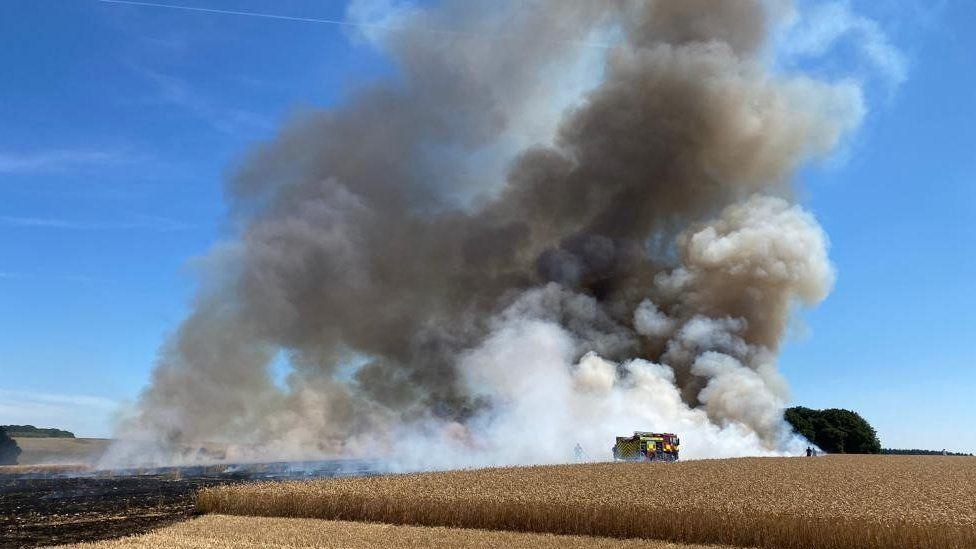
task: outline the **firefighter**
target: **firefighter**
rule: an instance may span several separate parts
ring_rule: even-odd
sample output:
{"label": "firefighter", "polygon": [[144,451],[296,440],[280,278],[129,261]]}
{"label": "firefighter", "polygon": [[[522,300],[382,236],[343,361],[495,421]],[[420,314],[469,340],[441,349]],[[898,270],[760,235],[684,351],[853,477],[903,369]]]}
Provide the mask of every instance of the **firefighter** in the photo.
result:
{"label": "firefighter", "polygon": [[806,455],[807,457],[811,457],[813,455],[813,451],[811,447],[808,446],[806,449]]}
{"label": "firefighter", "polygon": [[579,443],[576,443],[574,450],[575,459],[580,462],[583,458],[585,453],[582,447]]}

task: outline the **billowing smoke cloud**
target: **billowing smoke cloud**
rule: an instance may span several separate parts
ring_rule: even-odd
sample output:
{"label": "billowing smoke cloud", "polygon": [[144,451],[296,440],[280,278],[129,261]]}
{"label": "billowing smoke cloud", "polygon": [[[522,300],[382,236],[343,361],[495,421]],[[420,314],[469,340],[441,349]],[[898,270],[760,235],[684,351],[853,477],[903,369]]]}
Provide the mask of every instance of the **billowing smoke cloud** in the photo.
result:
{"label": "billowing smoke cloud", "polygon": [[[228,194],[238,238],[212,252],[209,274],[191,314],[163,349],[152,380],[122,436],[148,436],[165,446],[220,440],[244,443],[265,456],[380,455],[414,466],[561,461],[579,440],[594,459],[605,458],[614,436],[637,429],[679,432],[691,457],[771,453],[790,449],[796,442],[781,418],[788,390],[774,363],[792,308],[822,301],[833,283],[825,236],[812,216],[794,203],[789,181],[803,161],[829,153],[859,121],[863,108],[857,87],[773,73],[766,66],[766,35],[782,7],[755,0],[457,1],[426,8],[382,9],[386,30],[368,38],[389,53],[398,71],[388,80],[365,86],[335,109],[303,114],[249,155],[228,182]],[[292,368],[284,386],[274,381],[268,365],[283,352]],[[355,17],[375,17],[376,5],[359,2],[349,12]]]}

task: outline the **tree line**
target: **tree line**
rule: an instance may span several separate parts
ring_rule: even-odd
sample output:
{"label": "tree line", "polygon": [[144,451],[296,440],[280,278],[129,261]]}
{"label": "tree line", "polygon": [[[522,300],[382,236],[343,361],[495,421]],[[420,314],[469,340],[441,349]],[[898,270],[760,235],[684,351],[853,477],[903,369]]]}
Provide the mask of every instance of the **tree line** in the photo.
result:
{"label": "tree line", "polygon": [[901,449],[883,448],[881,453],[887,455],[935,455],[958,456],[965,456],[972,457],[974,454],[960,453],[943,450],[939,451],[935,450],[909,449]]}
{"label": "tree line", "polygon": [[850,410],[836,408],[817,410],[798,406],[785,410],[785,418],[795,431],[827,453],[906,455],[932,455],[971,456],[972,454],[960,453],[943,450],[905,449],[882,448],[875,429],[859,414]]}
{"label": "tree line", "polygon": [[75,435],[69,431],[53,428],[39,428],[32,425],[0,425],[0,429],[5,430],[9,436],[23,438],[75,438]]}

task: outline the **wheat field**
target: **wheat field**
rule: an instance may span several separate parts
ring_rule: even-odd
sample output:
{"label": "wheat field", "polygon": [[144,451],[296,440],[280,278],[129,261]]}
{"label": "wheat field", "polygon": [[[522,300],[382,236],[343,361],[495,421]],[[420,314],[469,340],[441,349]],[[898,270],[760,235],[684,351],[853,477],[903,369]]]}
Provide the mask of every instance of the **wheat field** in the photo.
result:
{"label": "wheat field", "polygon": [[624,540],[543,534],[534,534],[436,527],[397,526],[391,525],[304,519],[245,517],[207,515],[200,518],[178,524],[144,535],[100,542],[62,546],[73,549],[192,549],[273,548],[380,549],[402,548],[407,549],[441,547],[456,549],[505,549],[509,548],[558,549],[708,549],[700,545],[681,545],[663,542],[649,542],[642,540]]}
{"label": "wheat field", "polygon": [[818,548],[885,547],[976,548],[976,459],[960,457],[830,456],[818,458],[750,458],[669,463],[615,463],[494,469],[331,480],[225,486],[200,491],[197,506],[203,512],[243,515],[313,518],[625,538],[647,538],[689,543],[713,543],[745,547]]}
{"label": "wheat field", "polygon": [[52,464],[48,465],[8,465],[0,466],[0,475],[11,474],[24,474],[28,473],[43,474],[82,473],[90,470],[89,466],[81,464]]}
{"label": "wheat field", "polygon": [[50,438],[14,437],[22,452],[17,463],[24,465],[51,464],[69,464],[90,465],[96,463],[113,441],[107,439],[75,438]]}

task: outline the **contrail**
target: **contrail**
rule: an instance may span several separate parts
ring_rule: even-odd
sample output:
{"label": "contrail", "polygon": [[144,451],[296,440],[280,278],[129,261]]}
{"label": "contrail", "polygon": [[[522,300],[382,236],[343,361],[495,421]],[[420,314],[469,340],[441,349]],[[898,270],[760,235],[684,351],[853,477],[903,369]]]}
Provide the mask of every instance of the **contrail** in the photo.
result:
{"label": "contrail", "polygon": [[[354,22],[336,19],[302,17],[246,11],[221,9],[169,4],[131,0],[97,0],[101,3],[160,8],[201,13],[251,17],[287,21],[330,25],[355,28],[369,28],[383,30],[407,30],[406,27],[369,23]],[[460,31],[445,29],[426,28],[418,30],[432,34],[459,36],[471,36],[486,39],[505,39],[505,35],[488,37]],[[610,49],[611,45],[602,43],[578,40],[561,40],[557,42],[601,49]]]}
{"label": "contrail", "polygon": [[[138,1],[132,0],[97,0],[102,3],[161,8],[184,11],[263,18],[270,19],[301,22],[353,27],[362,27],[386,29],[391,27],[378,24],[359,23],[342,20],[332,19],[303,17],[245,11],[219,9]],[[450,32],[433,30],[433,32]]]}

